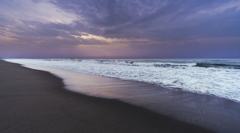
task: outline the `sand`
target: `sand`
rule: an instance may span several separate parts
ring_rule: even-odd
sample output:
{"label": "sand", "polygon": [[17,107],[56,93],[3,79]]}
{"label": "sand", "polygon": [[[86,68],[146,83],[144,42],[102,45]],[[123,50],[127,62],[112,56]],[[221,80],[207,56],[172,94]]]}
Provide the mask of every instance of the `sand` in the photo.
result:
{"label": "sand", "polygon": [[47,72],[28,69],[16,64],[0,61],[0,129],[1,133],[14,132],[80,132],[84,133],[87,132],[105,132],[103,133],[124,132],[138,133],[143,132],[162,132],[160,133],[169,132],[171,133],[180,132],[184,133],[211,132],[211,131],[197,126],[186,123],[155,113],[144,108],[128,104],[117,100],[92,97],[68,91],[64,87],[64,85],[61,79]]}

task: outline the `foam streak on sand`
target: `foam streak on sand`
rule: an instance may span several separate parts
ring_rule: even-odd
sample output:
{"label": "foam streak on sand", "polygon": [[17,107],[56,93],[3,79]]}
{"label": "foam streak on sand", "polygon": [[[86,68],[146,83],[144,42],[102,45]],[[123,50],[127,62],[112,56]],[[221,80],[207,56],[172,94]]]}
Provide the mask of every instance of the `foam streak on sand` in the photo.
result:
{"label": "foam streak on sand", "polygon": [[214,95],[222,98],[231,99],[229,100],[240,102],[240,77],[239,60],[234,60],[230,62],[229,60],[165,60],[121,60],[117,61],[109,60],[91,60],[69,59],[8,59],[7,61],[19,63],[30,63],[38,65],[53,67],[91,74],[117,78],[125,80],[130,80],[143,82],[160,85],[160,86],[170,88],[179,88],[185,91],[210,95]]}

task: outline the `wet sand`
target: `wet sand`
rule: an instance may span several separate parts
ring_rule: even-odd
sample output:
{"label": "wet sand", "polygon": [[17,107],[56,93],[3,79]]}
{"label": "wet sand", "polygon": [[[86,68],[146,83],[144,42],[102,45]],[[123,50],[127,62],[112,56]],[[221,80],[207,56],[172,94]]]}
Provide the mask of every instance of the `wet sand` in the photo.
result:
{"label": "wet sand", "polygon": [[150,110],[163,115],[182,121],[192,124],[200,126],[221,133],[240,133],[240,104],[235,102],[214,96],[210,95],[204,95],[187,92],[180,89],[175,89],[165,88],[152,84],[134,81],[125,80],[121,80],[114,78],[105,77],[101,76],[82,73],[68,70],[51,67],[48,67],[30,64],[21,64],[25,67],[36,70],[46,71],[63,79],[64,84],[66,89],[78,93],[95,97],[99,97],[109,99],[117,99],[124,102],[143,107]]}
{"label": "wet sand", "polygon": [[163,116],[138,106],[134,106],[117,100],[92,97],[67,91],[64,87],[64,85],[61,79],[47,72],[28,69],[16,64],[8,63],[4,61],[0,61],[0,131],[4,133],[21,132],[110,132],[139,132],[171,132],[169,133],[182,132],[184,133],[189,132],[211,132],[209,130],[173,119],[169,117]]}

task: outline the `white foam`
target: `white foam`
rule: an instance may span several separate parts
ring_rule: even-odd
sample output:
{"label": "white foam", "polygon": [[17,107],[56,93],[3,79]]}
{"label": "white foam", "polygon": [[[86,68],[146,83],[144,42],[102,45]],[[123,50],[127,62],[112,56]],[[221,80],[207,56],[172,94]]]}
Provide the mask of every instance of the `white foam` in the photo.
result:
{"label": "white foam", "polygon": [[235,101],[240,102],[240,69],[229,69],[211,68],[197,67],[193,67],[194,63],[190,63],[184,64],[178,63],[177,65],[184,65],[186,66],[166,67],[156,67],[153,65],[162,65],[166,64],[175,65],[177,63],[167,62],[162,63],[160,62],[138,62],[131,64],[130,62],[120,61],[101,61],[89,60],[67,59],[60,59],[56,60],[50,59],[6,59],[6,61],[18,63],[30,63],[38,65],[53,67],[70,70],[78,72],[117,78],[127,80],[131,80],[150,83],[159,85],[170,88],[180,88],[186,91],[194,92],[195,93],[210,94]]}

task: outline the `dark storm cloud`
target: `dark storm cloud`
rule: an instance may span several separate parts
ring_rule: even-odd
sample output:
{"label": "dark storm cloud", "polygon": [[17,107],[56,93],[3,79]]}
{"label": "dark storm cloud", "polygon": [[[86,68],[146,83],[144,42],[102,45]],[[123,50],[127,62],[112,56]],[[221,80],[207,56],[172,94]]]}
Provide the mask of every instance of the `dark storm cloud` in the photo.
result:
{"label": "dark storm cloud", "polygon": [[[205,36],[220,36],[229,35],[238,36],[239,34],[239,18],[240,13],[237,9],[239,5],[234,6],[224,11],[218,11],[214,14],[210,10],[224,6],[227,4],[237,2],[239,1],[212,0],[214,1],[204,0],[199,1],[189,0],[178,0],[174,1],[162,0],[163,1],[155,0],[134,0],[130,1],[124,0],[87,0],[89,1],[81,0],[58,0],[53,3],[65,10],[75,12],[93,26],[104,29],[103,35],[107,37],[127,38],[138,37],[143,37],[155,39],[180,40],[190,39],[194,36],[204,37]],[[208,10],[209,10],[209,13],[201,14],[198,12]]]}

